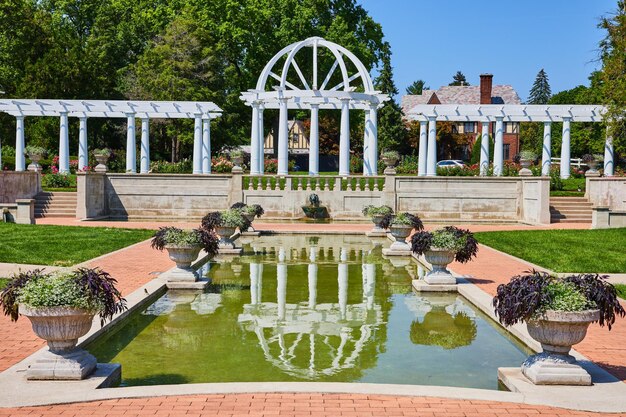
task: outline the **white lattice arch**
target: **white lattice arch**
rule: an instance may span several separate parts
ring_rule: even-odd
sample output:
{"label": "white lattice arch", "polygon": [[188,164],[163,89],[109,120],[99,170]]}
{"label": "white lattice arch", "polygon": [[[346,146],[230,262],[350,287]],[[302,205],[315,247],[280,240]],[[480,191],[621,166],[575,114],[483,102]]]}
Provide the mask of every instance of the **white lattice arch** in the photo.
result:
{"label": "white lattice arch", "polygon": [[[289,45],[278,52],[265,66],[258,79],[255,89],[242,93],[241,99],[253,109],[251,140],[251,160],[250,167],[252,175],[263,175],[265,138],[263,126],[263,109],[280,109],[278,140],[278,175],[288,175],[288,109],[311,110],[311,125],[309,155],[309,175],[319,175],[319,143],[318,110],[323,109],[341,110],[341,125],[339,163],[339,175],[349,175],[350,148],[349,125],[350,110],[365,110],[364,155],[364,175],[377,175],[377,110],[390,97],[375,90],[369,72],[363,63],[350,51],[339,45],[319,37],[312,37]],[[313,55],[311,77],[307,80],[296,60],[296,55],[305,48],[312,48]],[[318,63],[320,56],[320,48],[326,48],[336,59],[320,83]],[[288,80],[292,67],[302,86],[296,85]],[[333,86],[329,84],[338,68],[341,82]],[[268,89],[268,82],[273,79],[279,83]],[[283,66],[276,69],[278,62],[284,58]],[[362,85],[363,91],[355,91]]]}

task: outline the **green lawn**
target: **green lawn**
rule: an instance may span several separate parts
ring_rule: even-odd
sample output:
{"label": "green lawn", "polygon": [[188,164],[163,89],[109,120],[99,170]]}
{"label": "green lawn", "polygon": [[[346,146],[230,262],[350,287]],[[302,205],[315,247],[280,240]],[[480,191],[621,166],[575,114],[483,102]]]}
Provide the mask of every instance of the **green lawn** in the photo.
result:
{"label": "green lawn", "polygon": [[0,223],[0,262],[6,262],[30,264],[62,266],[70,266],[122,248],[146,239],[152,236],[154,231],[139,229],[127,229],[96,227],[61,226],[43,225],[22,225],[7,223]]}
{"label": "green lawn", "polygon": [[521,231],[484,232],[475,234],[479,242],[551,270],[557,272],[622,273],[626,273],[626,228],[619,229],[591,230],[543,230]]}
{"label": "green lawn", "polygon": [[626,300],[626,284],[615,284],[614,286],[616,287],[617,291],[619,297],[625,300]]}
{"label": "green lawn", "polygon": [[8,278],[0,278],[0,290],[2,290],[6,285],[9,280]]}

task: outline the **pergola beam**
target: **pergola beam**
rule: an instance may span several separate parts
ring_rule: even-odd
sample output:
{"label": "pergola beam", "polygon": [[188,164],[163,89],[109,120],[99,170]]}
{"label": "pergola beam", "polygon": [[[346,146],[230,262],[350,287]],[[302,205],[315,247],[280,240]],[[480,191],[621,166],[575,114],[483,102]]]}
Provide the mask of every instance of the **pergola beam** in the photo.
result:
{"label": "pergola beam", "polygon": [[409,110],[406,116],[411,120],[420,121],[426,121],[430,117],[435,117],[437,121],[468,122],[496,122],[500,117],[505,122],[561,122],[564,118],[568,118],[572,121],[579,122],[601,122],[606,111],[605,106],[595,105],[467,105],[425,105],[416,106]]}

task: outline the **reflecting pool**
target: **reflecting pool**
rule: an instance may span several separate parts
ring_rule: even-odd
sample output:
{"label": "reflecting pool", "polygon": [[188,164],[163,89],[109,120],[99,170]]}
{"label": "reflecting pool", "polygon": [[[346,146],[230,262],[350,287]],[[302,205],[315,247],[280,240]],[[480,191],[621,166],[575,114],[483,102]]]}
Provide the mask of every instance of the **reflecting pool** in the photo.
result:
{"label": "reflecting pool", "polygon": [[212,382],[287,381],[357,382],[439,385],[497,389],[497,367],[520,366],[530,351],[457,294],[435,295],[417,295],[411,291],[411,280],[418,276],[418,263],[409,259],[385,259],[381,250],[389,241],[375,241],[359,236],[348,237],[297,235],[276,235],[249,239],[242,257],[219,257],[200,270],[212,283],[204,293],[170,291],[142,312],[136,314],[117,329],[94,342],[87,348],[102,362],[122,363],[123,386]]}

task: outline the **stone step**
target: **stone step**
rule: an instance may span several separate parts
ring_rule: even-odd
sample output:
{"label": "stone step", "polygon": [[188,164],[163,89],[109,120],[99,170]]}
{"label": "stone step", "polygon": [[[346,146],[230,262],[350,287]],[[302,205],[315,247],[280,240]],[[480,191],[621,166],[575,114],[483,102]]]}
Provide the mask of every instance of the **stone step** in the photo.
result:
{"label": "stone step", "polygon": [[586,197],[581,197],[563,196],[551,196],[550,199],[552,201],[580,201],[584,202],[588,201]]}
{"label": "stone step", "polygon": [[550,211],[565,214],[570,214],[568,213],[575,214],[587,214],[591,215],[592,214],[592,210],[586,209],[570,208],[566,209],[559,209],[551,208]]}
{"label": "stone step", "polygon": [[551,222],[552,223],[574,223],[587,224],[592,222],[592,220],[590,219],[553,219],[552,217]]}

